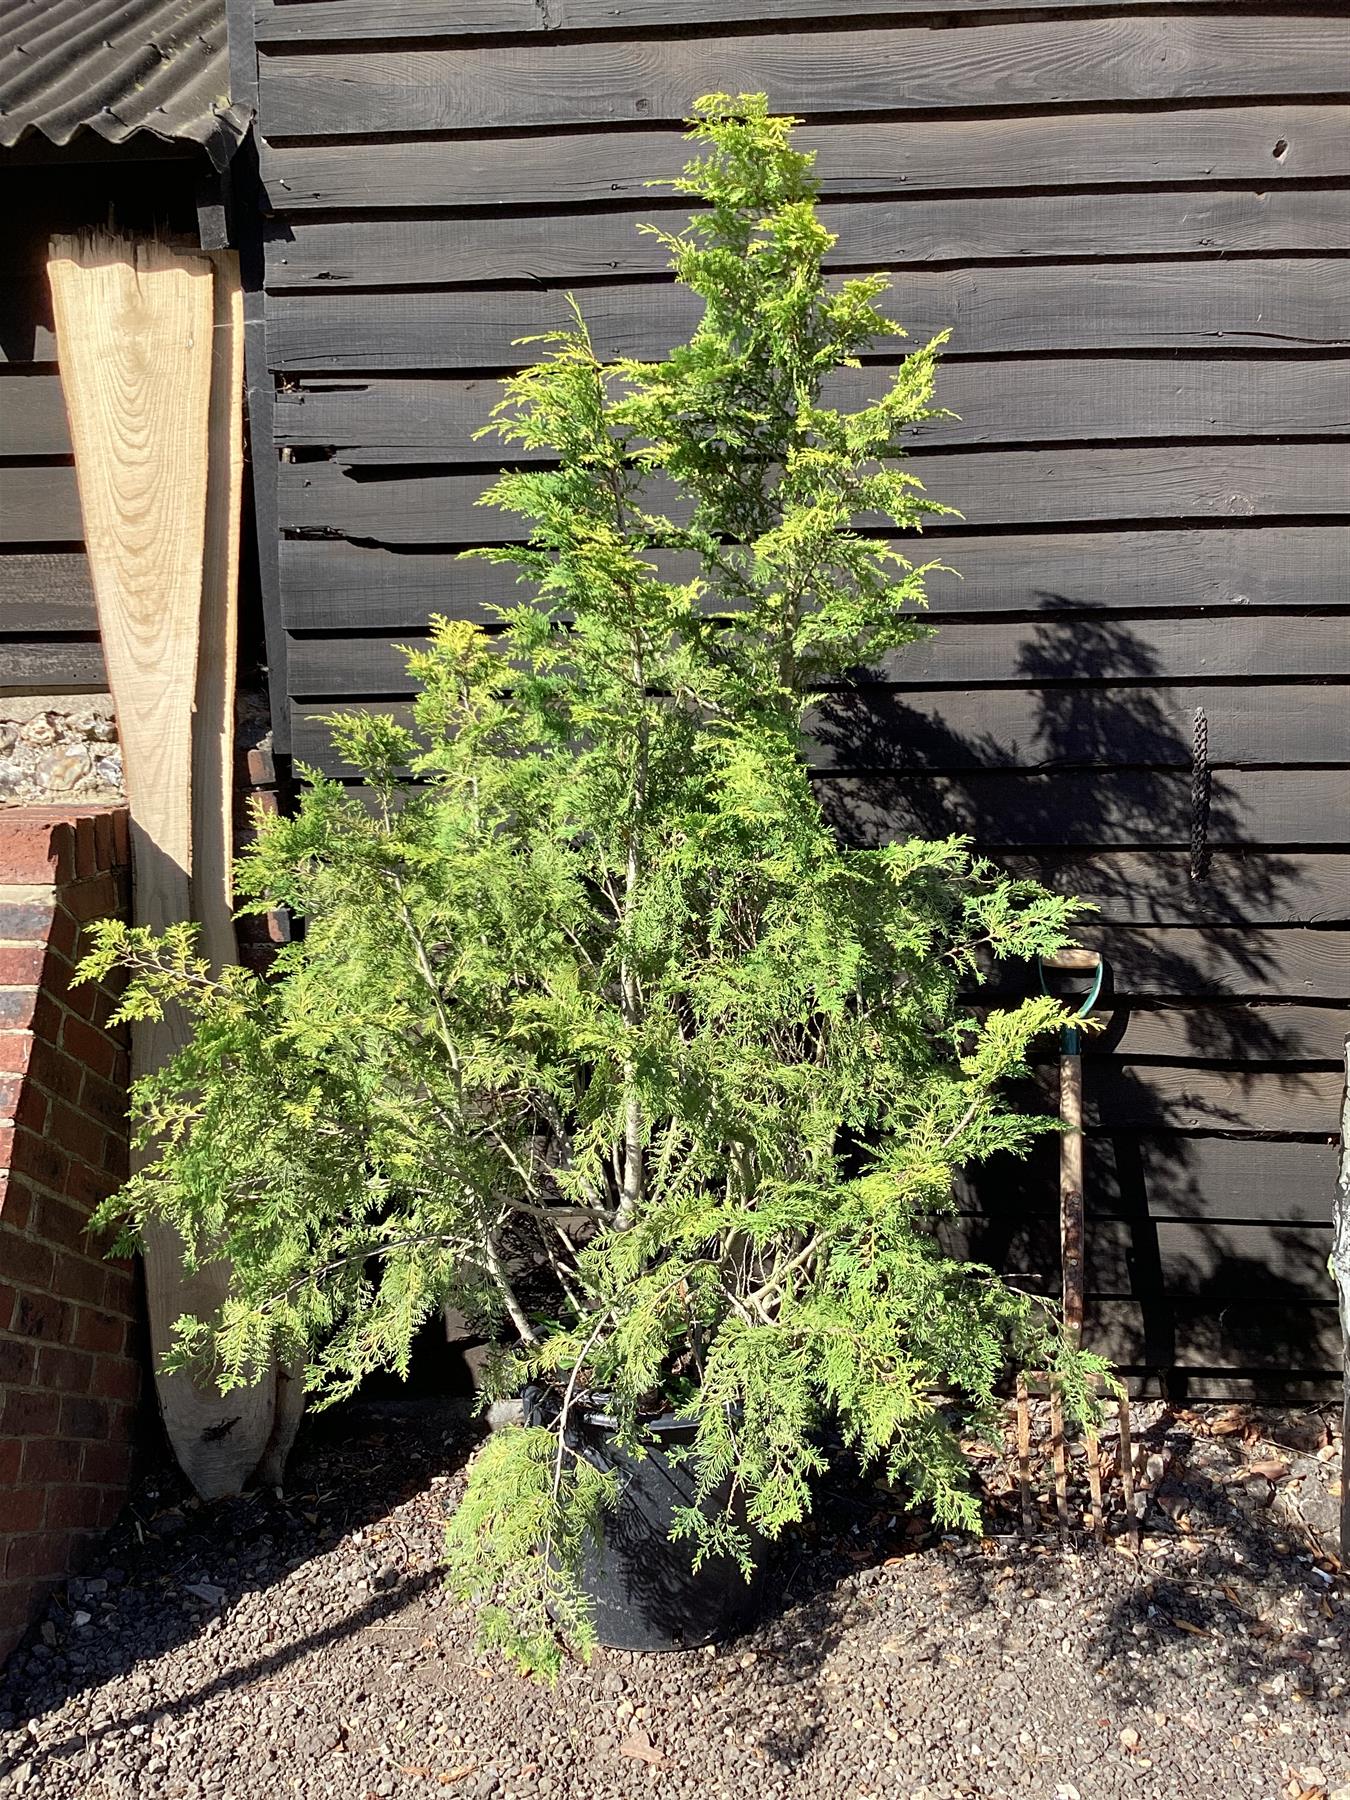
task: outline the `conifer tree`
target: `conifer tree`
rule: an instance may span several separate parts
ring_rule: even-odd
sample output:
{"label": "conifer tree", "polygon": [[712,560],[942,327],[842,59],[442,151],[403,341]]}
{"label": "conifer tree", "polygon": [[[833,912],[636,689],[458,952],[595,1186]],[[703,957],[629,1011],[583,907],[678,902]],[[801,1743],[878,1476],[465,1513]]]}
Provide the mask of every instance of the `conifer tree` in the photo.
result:
{"label": "conifer tree", "polygon": [[236,1275],[219,1318],[181,1321],[177,1357],[209,1362],[224,1387],[299,1355],[319,1401],[348,1395],[370,1369],[406,1369],[413,1334],[448,1299],[498,1343],[491,1392],[551,1385],[557,1418],[495,1434],[478,1458],[449,1536],[453,1580],[482,1603],[485,1635],[536,1670],[593,1641],[577,1571],[614,1491],[604,1475],[564,1450],[569,1413],[600,1393],[624,1443],[641,1444],[643,1419],[674,1408],[698,1425],[691,1461],[705,1505],[678,1519],[695,1558],[728,1551],[742,1561],[809,1510],[823,1420],[947,1524],[977,1522],[955,1426],[985,1414],[1012,1365],[1055,1367],[1080,1414],[1100,1363],[1064,1345],[1045,1306],[940,1249],[932,1229],[962,1168],[999,1151],[1021,1153],[1046,1121],[1011,1110],[1000,1091],[1060,1013],[1047,997],[975,1013],[964,999],[996,960],[1050,953],[1068,941],[1075,904],[998,873],[959,838],[852,845],[831,828],[811,778],[804,716],[813,698],[917,638],[927,570],[865,527],[916,533],[941,507],[898,462],[903,434],[930,416],[939,338],[886,371],[859,358],[902,333],[881,309],[885,277],[830,281],[811,159],[758,95],[697,102],[693,159],[677,187],[698,207],[680,233],[659,232],[677,277],[705,303],[693,338],[659,362],[600,360],[579,313],[507,387],[492,429],[523,460],[498,478],[485,503],[525,521],[525,543],[479,553],[517,568],[524,592],[488,630],[442,618],[408,662],[420,689],[412,729],[373,713],[332,719],[335,745],[364,780],[362,795],[313,775],[293,817],[262,817],[239,881],[258,909],[288,906],[305,924],[267,981],[235,968],[212,980],[185,926],[160,936],[105,923],[87,972],[128,971],[127,1017],[185,1007],[190,1043],[134,1097],[142,1134],[158,1155],[105,1210],[130,1242],[150,1217],[174,1222],[195,1255],[228,1254]]}

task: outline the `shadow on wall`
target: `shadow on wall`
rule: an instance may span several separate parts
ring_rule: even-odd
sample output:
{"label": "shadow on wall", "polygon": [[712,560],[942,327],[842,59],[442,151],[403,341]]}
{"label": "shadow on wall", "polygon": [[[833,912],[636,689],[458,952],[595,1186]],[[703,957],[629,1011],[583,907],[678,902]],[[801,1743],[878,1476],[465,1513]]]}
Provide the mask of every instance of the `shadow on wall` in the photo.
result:
{"label": "shadow on wall", "polygon": [[[1089,1323],[1099,1345],[1133,1371],[1158,1375],[1173,1394],[1220,1391],[1205,1371],[1244,1369],[1246,1391],[1287,1400],[1300,1375],[1318,1384],[1338,1362],[1334,1293],[1325,1271],[1334,1178],[1337,1017],[1327,1009],[1283,1004],[1289,966],[1280,923],[1299,918],[1298,869],[1291,857],[1265,851],[1245,821],[1238,776],[1218,770],[1209,776],[1201,880],[1188,876],[1193,816],[1191,713],[1154,651],[1128,621],[1064,615],[1062,598],[1046,597],[1047,618],[1029,627],[1007,688],[915,692],[874,681],[822,700],[812,730],[826,811],[851,842],[963,833],[994,858],[1095,902],[1108,971],[1099,1013],[1110,1025],[1086,1044]],[[1000,1158],[973,1174],[961,1202],[979,1211],[961,1240],[969,1254],[1058,1291],[1057,1142],[1049,1139],[1023,1164]],[[1035,991],[1037,975],[1021,966],[996,980],[1001,993]],[[1054,1110],[1051,1070],[1026,1104]]]}

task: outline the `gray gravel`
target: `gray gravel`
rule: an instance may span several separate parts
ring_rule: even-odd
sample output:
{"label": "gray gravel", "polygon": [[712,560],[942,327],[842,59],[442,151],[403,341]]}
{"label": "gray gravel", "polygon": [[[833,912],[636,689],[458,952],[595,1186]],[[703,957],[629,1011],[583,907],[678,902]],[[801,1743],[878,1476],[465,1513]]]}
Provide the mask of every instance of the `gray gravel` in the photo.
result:
{"label": "gray gravel", "polygon": [[532,1686],[475,1654],[471,1619],[447,1599],[437,1573],[441,1518],[455,1499],[475,1433],[454,1408],[360,1408],[308,1430],[285,1502],[269,1494],[197,1509],[169,1474],[149,1478],[85,1581],[68,1584],[0,1681],[0,1793],[44,1800],[282,1800],[292,1796],[585,1800],[586,1796],[751,1797],[1109,1800],[1124,1796],[1306,1800],[1350,1786],[1350,1595],[1331,1566],[1271,1506],[1278,1482],[1249,1472],[1271,1449],[1209,1434],[1203,1421],[1158,1415],[1144,1451],[1163,1466],[1138,1556],[1123,1548],[1018,1541],[997,1497],[983,1543],[943,1541],[908,1530],[873,1489],[832,1492],[816,1529],[786,1546],[769,1585],[780,1604],[754,1635],[718,1650],[657,1659],[603,1652],[589,1670],[569,1669],[555,1691]]}

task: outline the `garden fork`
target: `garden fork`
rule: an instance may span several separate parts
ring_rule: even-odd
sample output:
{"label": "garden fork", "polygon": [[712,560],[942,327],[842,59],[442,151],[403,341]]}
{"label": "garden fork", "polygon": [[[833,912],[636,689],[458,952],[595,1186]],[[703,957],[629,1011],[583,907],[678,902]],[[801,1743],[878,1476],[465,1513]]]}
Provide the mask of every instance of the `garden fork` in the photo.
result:
{"label": "garden fork", "polygon": [[[1081,1342],[1084,1318],[1085,1250],[1082,1053],[1079,1020],[1088,1017],[1100,995],[1105,969],[1099,953],[1073,947],[1041,960],[1042,987],[1048,970],[1091,975],[1090,986],[1070,1022],[1061,1028],[1059,1072],[1060,1156],[1059,1205],[1062,1282],[1062,1331],[1073,1347]],[[1045,1390],[1049,1400],[1051,1457],[1057,1517],[1062,1532],[1069,1531],[1068,1462],[1061,1389],[1056,1377],[1048,1372],[1020,1376],[1017,1385],[1017,1452],[1022,1528],[1028,1536],[1034,1528],[1030,1475],[1031,1453],[1030,1392]],[[1104,1538],[1106,1527],[1099,1435],[1094,1429],[1085,1433],[1092,1531]],[[1134,1521],[1132,1453],[1128,1397],[1122,1393],[1117,1400],[1120,1472],[1127,1518]]]}

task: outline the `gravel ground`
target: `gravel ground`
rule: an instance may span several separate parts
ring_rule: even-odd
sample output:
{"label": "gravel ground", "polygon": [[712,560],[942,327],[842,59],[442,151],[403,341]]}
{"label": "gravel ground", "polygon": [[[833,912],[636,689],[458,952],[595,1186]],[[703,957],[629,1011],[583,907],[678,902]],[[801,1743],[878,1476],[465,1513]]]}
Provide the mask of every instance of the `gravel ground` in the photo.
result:
{"label": "gravel ground", "polygon": [[827,1495],[817,1528],[785,1546],[769,1584],[775,1605],[756,1634],[720,1649],[664,1658],[601,1652],[590,1669],[569,1668],[555,1690],[533,1687],[474,1652],[472,1619],[448,1601],[437,1573],[441,1520],[456,1496],[475,1435],[461,1410],[415,1406],[355,1409],[306,1430],[286,1500],[260,1493],[207,1510],[192,1505],[171,1473],[150,1475],[86,1579],[70,1583],[11,1661],[0,1687],[0,1793],[36,1800],[236,1800],[449,1796],[470,1800],[617,1796],[949,1800],[954,1796],[1113,1800],[1119,1796],[1307,1800],[1350,1788],[1350,1595],[1332,1563],[1278,1519],[1271,1448],[1192,1416],[1155,1413],[1145,1445],[1155,1489],[1140,1549],[1016,1539],[1000,1498],[992,1500],[990,1539],[946,1542],[892,1517],[875,1489]]}

